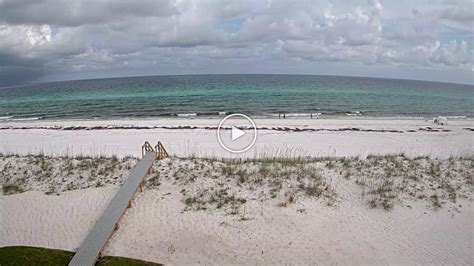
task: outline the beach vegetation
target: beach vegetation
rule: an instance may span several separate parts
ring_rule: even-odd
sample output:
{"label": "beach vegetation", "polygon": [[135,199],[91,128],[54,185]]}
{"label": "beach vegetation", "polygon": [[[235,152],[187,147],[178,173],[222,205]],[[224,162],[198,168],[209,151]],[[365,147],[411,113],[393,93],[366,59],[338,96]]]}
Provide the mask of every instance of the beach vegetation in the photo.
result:
{"label": "beach vegetation", "polygon": [[116,155],[112,155],[111,158],[111,163],[113,164],[117,164],[119,161],[117,156]]}
{"label": "beach vegetation", "polygon": [[221,170],[222,174],[226,176],[230,176],[234,174],[235,168],[232,163],[226,163],[222,165]]}
{"label": "beach vegetation", "polygon": [[[409,157],[404,154],[380,155],[369,155],[365,157],[300,157],[280,154],[281,158],[273,155],[266,158],[244,159],[203,158],[196,157],[184,158],[174,157],[155,162],[146,177],[145,182],[147,188],[154,188],[165,182],[178,187],[178,191],[186,191],[180,194],[186,210],[222,210],[229,214],[242,210],[242,206],[248,204],[249,200],[274,201],[274,206],[283,201],[287,207],[296,202],[314,199],[333,207],[340,199],[337,193],[339,185],[348,186],[354,184],[359,187],[363,203],[370,207],[390,210],[406,201],[425,201],[434,206],[458,203],[460,199],[467,199],[471,198],[474,160],[472,156],[441,159],[426,157]],[[138,160],[134,157],[95,157],[80,155],[73,157],[53,157],[39,154],[26,156],[12,156],[0,161],[0,179],[3,183],[4,194],[20,193],[24,190],[33,189],[53,194],[69,190],[108,185],[120,185]]]}
{"label": "beach vegetation", "polygon": [[336,167],[334,162],[331,160],[332,161],[327,161],[326,164],[326,168],[330,169],[334,169]]}
{"label": "beach vegetation", "polygon": [[247,170],[245,169],[239,169],[236,173],[237,177],[238,175],[238,180],[239,184],[245,183],[246,179],[247,181],[248,175]]}
{"label": "beach vegetation", "polygon": [[434,193],[430,198],[433,206],[435,210],[440,209],[442,206],[442,202],[440,197],[438,193]]}
{"label": "beach vegetation", "polygon": [[156,172],[152,177],[148,179],[147,186],[148,187],[157,187],[161,184],[160,181],[160,177],[161,173],[160,172]]}
{"label": "beach vegetation", "polygon": [[14,184],[4,184],[2,188],[3,192],[4,195],[8,195],[20,193],[24,192],[24,191],[21,187],[21,186]]}

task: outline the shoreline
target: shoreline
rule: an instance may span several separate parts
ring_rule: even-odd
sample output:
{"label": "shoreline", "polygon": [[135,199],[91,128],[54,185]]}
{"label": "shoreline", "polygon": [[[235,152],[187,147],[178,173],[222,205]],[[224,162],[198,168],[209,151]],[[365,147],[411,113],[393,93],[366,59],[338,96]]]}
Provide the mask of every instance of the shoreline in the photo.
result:
{"label": "shoreline", "polygon": [[[380,120],[374,119],[367,120],[357,119],[258,119],[253,120],[259,129],[256,144],[244,154],[232,154],[224,150],[217,141],[216,129],[220,119],[173,119],[151,120],[114,120],[48,121],[44,120],[25,122],[0,123],[0,152],[5,154],[10,153],[26,154],[43,153],[47,155],[97,155],[140,156],[140,146],[146,141],[154,144],[158,141],[162,142],[170,154],[178,156],[187,156],[241,158],[257,157],[288,152],[294,157],[319,156],[366,156],[372,154],[394,154],[405,153],[410,156],[418,156],[427,155],[444,158],[452,156],[464,156],[474,154],[473,131],[474,120],[468,119],[448,121],[448,125],[438,125],[430,121],[415,119]],[[236,124],[235,126],[248,126]]]}
{"label": "shoreline", "polygon": [[[375,118],[366,119],[361,117],[356,118],[334,119],[320,119],[298,118],[281,119],[267,118],[252,118],[257,126],[257,130],[270,131],[313,132],[329,131],[327,132],[348,131],[402,133],[411,133],[419,131],[438,132],[450,132],[452,127],[460,128],[467,131],[474,131],[474,119],[467,118],[443,121],[443,124],[435,124],[432,119],[400,118],[385,118],[381,119]],[[101,120],[97,119],[57,120],[45,120],[0,122],[0,131],[11,130],[58,130],[62,131],[95,130],[150,130],[154,129],[177,130],[216,130],[221,118],[176,118],[154,119],[121,119]],[[243,130],[251,130],[248,126],[236,124],[237,127]],[[223,129],[230,129],[230,127],[223,127]]]}
{"label": "shoreline", "polygon": [[[286,114],[287,118],[283,118],[283,116],[279,117],[279,114],[263,115],[250,114],[247,116],[257,120],[432,120],[435,118],[443,118],[452,121],[474,120],[474,116],[466,115],[435,115],[437,114],[420,116],[398,115],[382,115],[378,116],[368,115],[363,115],[360,113],[349,114],[344,115],[338,114],[331,115],[325,114],[313,113],[313,118],[310,117],[311,113]],[[213,116],[203,115],[186,114],[165,116],[141,116],[135,117],[131,116],[119,117],[76,117],[64,118],[26,117],[21,117],[15,118],[15,116],[7,115],[0,116],[0,124],[7,123],[26,123],[45,122],[47,123],[75,121],[101,121],[105,122],[112,121],[137,121],[141,122],[175,120],[185,121],[202,120],[220,120],[226,116],[235,113],[225,112],[225,115],[217,115]]]}

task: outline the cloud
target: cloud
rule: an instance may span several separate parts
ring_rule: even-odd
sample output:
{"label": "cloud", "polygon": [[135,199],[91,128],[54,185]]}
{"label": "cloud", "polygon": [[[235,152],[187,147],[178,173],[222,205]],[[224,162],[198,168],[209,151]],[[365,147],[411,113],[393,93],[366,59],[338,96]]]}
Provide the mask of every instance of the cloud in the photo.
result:
{"label": "cloud", "polygon": [[[360,69],[377,69],[366,73],[386,71],[387,67],[399,72],[401,78],[417,78],[409,75],[409,69],[425,69],[427,74],[431,71],[451,73],[455,71],[460,72],[453,77],[453,81],[458,81],[460,75],[465,78],[460,82],[472,83],[473,43],[473,25],[472,2],[459,0],[453,1],[403,0],[399,2],[371,0],[357,0],[344,3],[326,0],[315,1],[305,0],[291,2],[280,0],[256,1],[205,0],[200,1],[162,0],[125,1],[47,0],[0,0],[0,85],[22,83],[66,77],[85,78],[103,74],[112,75],[138,74],[187,73],[236,73],[256,71],[292,72],[296,69],[315,69],[313,74],[319,74],[318,70],[335,63],[345,64]],[[437,80],[439,74],[433,75],[432,79]],[[340,75],[347,73],[333,72]]]}
{"label": "cloud", "polygon": [[174,2],[165,0],[139,0],[135,1],[119,0],[110,1],[66,0],[2,0],[0,3],[0,17],[2,22],[15,25],[38,25],[45,24],[59,26],[67,26],[71,27],[89,24],[107,23],[115,21],[126,20],[135,17],[160,17],[173,15],[176,11]]}
{"label": "cloud", "polygon": [[457,66],[468,70],[472,69],[472,64],[473,66],[474,60],[472,50],[470,51],[465,40],[458,43],[458,41],[454,40],[449,43],[445,45],[439,47],[430,55],[429,60],[435,64],[442,64],[448,66]]}
{"label": "cloud", "polygon": [[0,67],[0,85],[11,85],[20,83],[28,83],[33,81],[45,74],[44,68],[40,67],[45,63],[43,61],[35,59],[24,59],[15,57],[0,51],[0,61],[2,64]]}
{"label": "cloud", "polygon": [[59,61],[64,60],[71,56],[79,54],[84,52],[86,45],[85,36],[75,29],[65,29],[59,33],[53,36],[51,27],[47,25],[35,26],[18,25],[12,26],[0,25],[0,85],[9,85],[17,83],[27,83],[35,80],[50,71],[55,71],[55,68],[49,66],[55,64]]}

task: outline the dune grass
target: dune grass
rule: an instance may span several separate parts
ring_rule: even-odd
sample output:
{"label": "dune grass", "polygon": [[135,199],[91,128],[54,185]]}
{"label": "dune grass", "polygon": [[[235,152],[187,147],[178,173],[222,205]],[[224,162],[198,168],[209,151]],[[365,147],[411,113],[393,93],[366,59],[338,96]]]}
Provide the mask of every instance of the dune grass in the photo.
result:
{"label": "dune grass", "polygon": [[[272,198],[280,202],[277,206],[288,206],[306,197],[327,203],[328,206],[335,206],[340,198],[337,193],[339,186],[351,186],[354,182],[360,189],[361,200],[371,208],[381,208],[388,211],[397,206],[405,206],[406,202],[422,200],[426,202],[427,207],[436,210],[447,204],[451,207],[458,207],[457,198],[469,199],[473,182],[472,171],[474,160],[472,156],[444,159],[432,158],[427,156],[411,157],[401,154],[371,155],[364,157],[315,157],[271,156],[259,158],[238,159],[206,158],[169,158],[162,162],[156,162],[153,171],[160,172],[160,178],[167,179],[175,185],[182,187],[181,193],[187,210],[218,210],[228,206],[226,214],[234,214],[239,207],[252,200],[266,201]],[[244,199],[245,203],[239,203],[238,198]]]}
{"label": "dune grass", "polygon": [[[340,198],[337,193],[339,188],[354,183],[359,186],[362,200],[371,208],[380,208],[390,210],[397,205],[403,206],[405,201],[426,201],[428,207],[436,210],[447,204],[458,207],[458,198],[470,199],[473,181],[474,156],[454,157],[442,159],[425,156],[409,157],[402,153],[396,154],[343,157],[299,157],[290,152],[253,158],[239,159],[184,157],[172,157],[156,162],[145,179],[146,188],[159,188],[163,180],[179,187],[186,210],[222,210],[229,214],[235,214],[240,207],[253,199],[262,201],[271,200],[279,201],[278,206],[288,206],[306,197],[335,206]],[[5,195],[15,194],[30,190],[44,191],[48,195],[54,195],[70,190],[121,184],[139,159],[128,157],[89,157],[85,156],[67,157],[51,157],[40,154],[23,156],[16,155],[0,156],[0,180],[2,187],[1,193]]]}
{"label": "dune grass", "polygon": [[[0,265],[4,266],[11,265],[49,265],[53,266],[58,265],[68,265],[69,261],[71,260],[74,253],[69,251],[50,249],[38,247],[14,246],[10,247],[4,247],[0,248]],[[107,256],[97,260],[96,265],[134,265],[139,266],[144,265],[161,265],[155,263],[147,262],[128,258]]]}

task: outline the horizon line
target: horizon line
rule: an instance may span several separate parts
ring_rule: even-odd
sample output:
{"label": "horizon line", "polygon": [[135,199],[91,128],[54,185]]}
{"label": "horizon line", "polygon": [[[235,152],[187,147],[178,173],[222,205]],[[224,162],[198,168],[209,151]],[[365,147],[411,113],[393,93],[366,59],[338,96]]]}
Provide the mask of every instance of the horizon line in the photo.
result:
{"label": "horizon line", "polygon": [[201,73],[194,73],[190,74],[167,74],[145,75],[120,76],[106,77],[93,78],[73,79],[62,79],[49,81],[28,83],[12,85],[4,86],[0,86],[0,89],[19,87],[23,87],[43,84],[64,82],[73,81],[79,81],[102,80],[110,79],[133,78],[155,77],[178,76],[220,76],[243,75],[247,75],[251,76],[264,75],[271,76],[269,75],[280,76],[309,76],[332,77],[364,78],[386,80],[393,80],[410,81],[423,82],[434,83],[447,84],[467,86],[474,86],[474,82],[472,83],[459,83],[442,81],[438,81],[418,79],[399,78],[387,77],[362,76],[354,75],[342,75],[320,74],[310,74],[272,73],[224,73],[226,74],[218,73],[209,73],[205,74]]}

